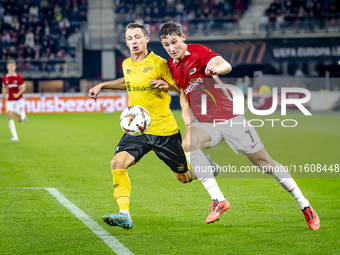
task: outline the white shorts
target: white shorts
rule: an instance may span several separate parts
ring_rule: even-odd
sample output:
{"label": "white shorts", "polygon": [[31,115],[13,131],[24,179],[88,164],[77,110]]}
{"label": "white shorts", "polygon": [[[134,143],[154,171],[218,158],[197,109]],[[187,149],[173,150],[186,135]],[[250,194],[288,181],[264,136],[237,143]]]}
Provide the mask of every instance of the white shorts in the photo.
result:
{"label": "white shorts", "polygon": [[211,138],[211,144],[210,148],[214,147],[220,143],[225,140],[233,151],[238,155],[238,152],[250,154],[258,151],[264,147],[254,127],[248,125],[248,121],[246,120],[244,116],[241,115],[228,120],[228,122],[213,123],[209,123],[195,122],[189,126],[194,126],[202,129],[208,133]]}
{"label": "white shorts", "polygon": [[24,111],[25,110],[24,105],[24,99],[22,98],[18,100],[7,101],[9,100],[6,101],[6,112],[8,112],[10,111],[17,114],[21,115]]}

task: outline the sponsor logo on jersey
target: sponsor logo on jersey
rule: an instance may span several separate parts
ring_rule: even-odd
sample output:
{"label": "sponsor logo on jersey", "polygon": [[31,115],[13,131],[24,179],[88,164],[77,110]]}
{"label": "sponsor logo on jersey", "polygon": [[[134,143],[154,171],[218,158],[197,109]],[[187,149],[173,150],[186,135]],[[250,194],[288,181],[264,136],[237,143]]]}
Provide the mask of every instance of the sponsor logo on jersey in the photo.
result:
{"label": "sponsor logo on jersey", "polygon": [[131,87],[130,82],[127,82],[127,86],[125,87],[127,87],[127,91],[131,91]]}
{"label": "sponsor logo on jersey", "polygon": [[15,84],[9,84],[8,87],[9,88],[17,87],[19,85]]}
{"label": "sponsor logo on jersey", "polygon": [[[215,105],[217,105],[216,101],[214,97],[211,92],[206,89],[202,88],[198,88],[201,90],[205,92],[211,97],[214,102]],[[222,105],[222,102],[216,90],[214,88],[213,90],[215,94],[219,100],[221,105]]]}
{"label": "sponsor logo on jersey", "polygon": [[131,70],[129,69],[127,69],[126,72],[126,74],[131,74]]}
{"label": "sponsor logo on jersey", "polygon": [[201,78],[196,79],[194,82],[189,82],[189,84],[185,90],[183,91],[187,94],[188,94],[201,84],[203,81],[203,79]]}
{"label": "sponsor logo on jersey", "polygon": [[16,80],[14,80],[13,83],[18,83],[18,81]]}
{"label": "sponsor logo on jersey", "polygon": [[196,68],[191,69],[189,71],[189,75],[191,75],[195,73],[196,72]]}
{"label": "sponsor logo on jersey", "polygon": [[151,90],[158,89],[152,86],[131,86],[130,90],[128,91],[149,91]]}
{"label": "sponsor logo on jersey", "polygon": [[149,71],[153,70],[153,67],[145,67],[143,71],[143,73],[145,73]]}
{"label": "sponsor logo on jersey", "polygon": [[[193,82],[189,82],[189,86],[183,91],[187,94],[191,92],[197,87],[201,90],[205,92],[211,97],[214,102],[215,105],[217,105],[217,103],[214,97],[211,92],[206,89],[199,87],[199,85],[203,83],[203,79],[202,78],[198,78]],[[213,92],[218,99],[221,105],[222,105],[222,101],[217,92],[214,88],[211,87],[209,88],[213,90]]]}

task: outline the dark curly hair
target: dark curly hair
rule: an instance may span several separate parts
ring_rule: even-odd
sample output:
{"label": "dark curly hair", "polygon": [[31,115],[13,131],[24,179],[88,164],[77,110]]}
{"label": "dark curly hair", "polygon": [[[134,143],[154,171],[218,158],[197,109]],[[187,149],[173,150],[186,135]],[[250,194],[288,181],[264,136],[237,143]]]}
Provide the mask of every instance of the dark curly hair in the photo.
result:
{"label": "dark curly hair", "polygon": [[183,35],[182,34],[182,29],[181,25],[176,23],[172,21],[168,21],[162,26],[158,33],[159,39],[161,40],[167,37],[168,35],[175,34],[179,36]]}

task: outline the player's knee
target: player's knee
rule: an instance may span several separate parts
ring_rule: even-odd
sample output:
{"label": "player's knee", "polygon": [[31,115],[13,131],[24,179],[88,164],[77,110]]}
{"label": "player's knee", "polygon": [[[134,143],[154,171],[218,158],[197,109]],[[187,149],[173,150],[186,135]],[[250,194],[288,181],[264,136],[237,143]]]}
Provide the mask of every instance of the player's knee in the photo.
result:
{"label": "player's knee", "polygon": [[13,113],[10,111],[8,111],[7,114],[8,120],[14,119],[13,118]]}
{"label": "player's knee", "polygon": [[201,149],[204,149],[204,144],[205,144],[204,140],[205,140],[204,138],[200,137],[200,135],[195,133],[191,133],[189,137],[188,135],[182,142],[182,146],[185,152],[188,152]]}
{"label": "player's knee", "polygon": [[184,139],[182,142],[182,146],[185,152],[190,152],[191,151],[190,146],[190,139]]}
{"label": "player's knee", "polygon": [[118,157],[114,157],[111,161],[111,168],[112,170],[117,169],[124,169],[126,168],[124,164],[126,162],[122,161],[124,160]]}

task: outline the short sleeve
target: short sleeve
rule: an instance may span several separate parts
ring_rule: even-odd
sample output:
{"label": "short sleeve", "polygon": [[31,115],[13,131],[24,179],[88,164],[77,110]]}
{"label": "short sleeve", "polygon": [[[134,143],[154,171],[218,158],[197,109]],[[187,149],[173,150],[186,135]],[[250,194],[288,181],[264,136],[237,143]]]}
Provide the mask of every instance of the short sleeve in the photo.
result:
{"label": "short sleeve", "polygon": [[204,50],[205,56],[203,60],[203,63],[206,67],[210,61],[214,58],[217,57],[221,57],[220,55],[215,52],[210,50],[208,47],[204,46],[205,49]]}
{"label": "short sleeve", "polygon": [[21,89],[23,86],[25,86],[25,84],[24,80],[21,75],[18,77],[18,84]]}
{"label": "short sleeve", "polygon": [[17,79],[18,81],[18,85],[19,89],[20,89],[26,86],[23,79],[21,75],[18,75]]}
{"label": "short sleeve", "polygon": [[175,84],[176,83],[175,79],[174,79],[169,66],[166,60],[162,59],[160,59],[156,61],[155,65],[159,75],[161,79],[165,81],[171,86]]}

